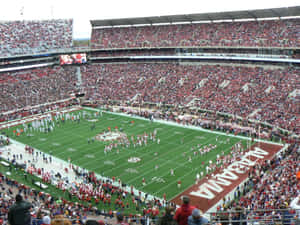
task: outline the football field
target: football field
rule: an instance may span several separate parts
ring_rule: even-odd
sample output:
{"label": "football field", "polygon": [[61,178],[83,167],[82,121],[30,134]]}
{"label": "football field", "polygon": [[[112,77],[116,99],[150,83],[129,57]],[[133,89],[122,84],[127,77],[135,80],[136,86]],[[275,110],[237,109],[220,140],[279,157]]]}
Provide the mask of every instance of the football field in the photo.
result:
{"label": "football field", "polygon": [[[186,127],[162,123],[139,118],[113,114],[108,112],[98,113],[92,110],[85,109],[69,113],[69,118],[52,118],[52,122],[44,122],[43,126],[38,126],[32,122],[25,125],[21,125],[2,130],[12,138],[18,141],[31,146],[66,161],[70,160],[73,164],[110,178],[121,179],[123,183],[133,186],[137,189],[161,198],[165,194],[167,199],[173,198],[195,183],[196,174],[206,173],[206,167],[210,161],[215,162],[218,155],[230,153],[232,146],[241,141],[242,145],[246,148],[246,141],[236,137],[230,137],[225,134],[219,134]],[[16,137],[16,131],[26,128],[26,132],[21,132],[20,136]],[[202,149],[210,149],[208,152],[201,154]],[[179,180],[181,184],[181,188],[176,187]]]}

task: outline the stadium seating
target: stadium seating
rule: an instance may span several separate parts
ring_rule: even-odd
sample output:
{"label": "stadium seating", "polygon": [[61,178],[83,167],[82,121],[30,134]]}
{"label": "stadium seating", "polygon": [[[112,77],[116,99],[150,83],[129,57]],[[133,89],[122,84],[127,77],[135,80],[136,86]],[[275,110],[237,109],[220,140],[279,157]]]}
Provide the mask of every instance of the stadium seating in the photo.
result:
{"label": "stadium seating", "polygon": [[291,19],[287,20],[252,21],[242,22],[205,23],[198,24],[170,25],[153,26],[112,28],[92,29],[91,46],[94,48],[103,48],[107,49],[114,48],[131,48],[154,47],[176,47],[209,46],[240,47],[299,47],[297,32],[297,27],[299,24],[299,19]]}
{"label": "stadium seating", "polygon": [[[24,199],[32,203],[32,224],[41,224],[41,222],[43,215],[49,215],[53,220],[57,219],[58,221],[62,218],[65,220],[72,221],[72,224],[82,224],[89,218],[101,219],[106,221],[106,224],[116,224],[116,222],[113,218],[115,213],[118,211],[122,211],[122,208],[128,207],[126,202],[131,201],[136,202],[135,204],[139,205],[136,210],[136,214],[127,215],[127,218],[135,221],[140,220],[144,220],[144,216],[151,216],[153,212],[152,209],[159,202],[149,201],[146,203],[137,196],[135,197],[128,193],[124,194],[119,187],[112,186],[111,183],[99,180],[92,182],[95,186],[95,192],[91,193],[85,189],[81,188],[84,186],[87,187],[88,179],[83,183],[78,186],[78,190],[74,191],[76,189],[71,190],[69,194],[56,198],[40,190],[30,187],[8,177],[0,172],[0,219],[7,220],[7,214],[10,206],[14,205],[15,199],[15,195],[18,193],[25,197]],[[103,202],[106,205],[111,205],[111,210],[107,211],[99,209],[91,204],[92,202],[99,206],[99,202]],[[140,207],[144,207],[143,215],[138,215]],[[66,200],[68,196],[72,196],[73,201]],[[110,202],[112,198],[116,200],[114,202]],[[59,214],[61,217],[57,217]]]}
{"label": "stadium seating", "polygon": [[[297,165],[300,159],[299,148],[299,144],[295,144],[290,146],[284,153],[277,155],[272,161],[267,161],[262,165],[256,165],[250,172],[248,181],[235,190],[235,197],[241,196],[240,200],[236,203],[236,199],[229,201],[225,198],[222,205],[218,206],[218,212],[221,213],[225,211],[231,213],[228,209],[235,210],[240,206],[246,213],[246,219],[257,221],[265,220],[276,221],[282,221],[283,217],[289,221],[283,224],[291,224],[296,212],[290,209],[287,211],[275,211],[279,208],[288,210],[290,201],[296,197],[299,190],[299,184],[295,175],[298,170]],[[21,193],[25,199],[33,203],[32,218],[33,224],[37,224],[44,214],[49,214],[53,220],[59,215],[64,215],[65,219],[72,221],[75,224],[82,224],[87,217],[92,216],[99,219],[109,218],[113,216],[110,212],[101,211],[94,207],[81,204],[89,200],[84,200],[79,203],[75,203],[68,201],[64,198],[56,199],[49,194],[36,190],[9,178],[5,175],[0,173],[0,219],[7,221],[7,213],[9,208],[14,202],[14,197],[16,193]],[[143,212],[143,216],[153,216],[152,204],[146,206]],[[130,221],[139,221],[145,219],[137,215],[129,215]],[[118,188],[111,188],[107,193],[114,195],[113,190],[118,194]],[[96,182],[96,185],[101,185],[101,189],[109,189],[109,186]],[[210,215],[210,219],[217,220],[214,216],[218,215],[214,213]],[[107,221],[113,225],[117,222],[113,220]],[[80,192],[84,197],[86,192],[82,189]],[[112,204],[112,208],[116,208],[116,202]],[[130,194],[125,198],[132,198]],[[73,195],[80,195],[79,192]]]}
{"label": "stadium seating", "polygon": [[[80,65],[80,72],[77,66],[56,66],[0,73],[0,122],[26,115],[18,112],[4,115],[3,112],[49,103],[69,98],[76,88],[79,77],[87,100],[100,100],[104,102],[114,101],[122,103],[142,104],[146,102],[176,106],[191,106],[215,112],[221,112],[269,123],[300,135],[299,108],[299,79],[300,69],[296,67],[249,64],[245,65],[192,63],[116,63]],[[299,19],[276,20],[170,25],[102,28],[92,29],[91,47],[95,49],[113,49],[177,47],[262,47],[299,48]],[[237,206],[247,210],[246,218],[254,220],[267,219],[278,220],[284,216],[273,209],[288,208],[291,200],[299,194],[299,183],[294,175],[299,171],[300,149],[299,142],[289,146],[288,150],[262,165],[257,165],[249,173],[249,180],[235,191],[240,198],[233,201],[224,198],[224,203],[218,207],[219,212],[236,209]],[[117,201],[111,203],[115,209],[124,209],[125,199],[136,203],[138,197],[124,192],[107,181],[101,181],[86,174],[86,183],[91,182],[100,193],[86,191],[85,184],[79,184],[71,190],[69,197],[77,199],[80,203],[71,202],[62,198],[56,202],[51,195],[38,191],[11,179],[0,173],[0,223],[7,220],[8,209],[14,202],[15,193],[20,192],[29,200],[33,202],[35,208],[32,213],[33,224],[39,224],[41,218],[41,209],[48,212],[53,220],[56,214],[63,214],[75,224],[82,224],[87,215],[99,216],[100,214],[110,217],[113,213],[102,211],[88,204],[97,200],[109,205],[106,196],[118,195]],[[73,20],[49,20],[47,21],[17,21],[0,23],[0,55],[4,57],[27,54],[37,54],[72,47]],[[177,54],[172,50],[167,49],[159,51],[149,50],[125,53],[120,51],[100,52],[93,52],[93,57],[151,55]],[[152,210],[153,206],[162,207],[158,199],[148,204],[144,204],[143,216],[155,217]],[[38,108],[41,112],[60,105],[55,104]],[[256,212],[257,208],[267,210],[263,212]],[[300,58],[298,52],[293,58]],[[288,211],[294,217],[295,211]],[[233,116],[231,123],[236,123]],[[142,211],[137,208],[136,213]]]}
{"label": "stadium seating", "polygon": [[[224,199],[223,204],[218,206],[218,210],[221,214],[225,211],[228,212],[231,210],[243,210],[247,215],[247,219],[260,224],[259,222],[270,224],[276,224],[275,220],[281,224],[294,224],[295,210],[290,209],[289,204],[297,195],[299,191],[299,183],[295,175],[298,171],[297,164],[300,159],[299,148],[299,144],[289,146],[285,153],[276,156],[273,160],[264,162],[266,164],[255,166],[253,170],[249,174],[249,180],[244,184],[239,186],[235,191],[235,195],[237,199],[230,200]],[[239,197],[240,199],[236,201]]]}
{"label": "stadium seating", "polygon": [[9,207],[14,203],[14,196],[18,193],[22,194],[27,201],[31,202],[33,206],[32,211],[32,224],[41,224],[43,215],[51,215],[52,219],[56,218],[56,215],[64,215],[65,220],[69,220],[75,222],[77,220],[82,222],[78,224],[83,224],[82,220],[88,215],[100,216],[100,212],[95,208],[92,209],[88,207],[78,203],[76,204],[72,202],[67,201],[63,198],[59,199],[55,199],[49,194],[37,190],[11,179],[5,175],[0,173],[0,185],[1,189],[0,198],[0,218],[7,219],[7,215]]}
{"label": "stadium seating", "polygon": [[[239,204],[245,208],[258,209],[266,208],[267,209],[279,209],[283,205],[288,209],[288,204],[293,198],[297,197],[297,192],[299,189],[299,184],[295,176],[298,170],[297,165],[299,161],[300,157],[298,150],[299,145],[292,145],[287,152],[276,157],[270,162],[266,162],[266,164],[261,166],[257,166],[255,170],[252,171],[252,173],[249,185],[251,186],[255,186],[255,189],[248,193],[240,199]],[[283,197],[281,193],[285,193]],[[253,196],[256,196],[254,201]]]}
{"label": "stadium seating", "polygon": [[153,56],[156,55],[154,56],[164,55],[162,56],[171,55],[175,55],[176,51],[175,53],[174,49],[162,50],[150,50],[144,49],[146,50],[138,51],[106,51],[100,52],[102,51],[97,52],[93,52],[92,55],[94,57],[115,57],[134,56]]}
{"label": "stadium seating", "polygon": [[53,50],[68,48],[72,47],[73,29],[73,20],[46,20],[42,21],[9,21],[0,23],[0,56],[8,56],[30,54],[44,53]]}
{"label": "stadium seating", "polygon": [[76,83],[76,79],[75,68],[71,67],[63,67],[57,66],[55,67],[48,67],[26,70],[14,72],[10,72],[0,73],[0,87],[1,91],[0,104],[0,112],[10,111],[11,110],[23,108],[27,106],[33,106],[45,103],[57,101],[63,99],[69,98],[71,93],[74,89],[74,84]]}
{"label": "stadium seating", "polygon": [[194,98],[193,106],[199,107],[203,109],[227,113],[268,122],[282,128],[299,133],[300,129],[297,119],[299,116],[299,110],[297,109],[296,98],[290,96],[293,91],[297,89],[298,69],[288,67],[276,68],[278,67],[270,68],[246,66],[199,65],[181,65],[173,63],[150,63],[134,64],[113,64],[93,65],[81,67],[83,83],[88,99],[113,100],[127,102],[148,102],[181,105],[190,104]]}

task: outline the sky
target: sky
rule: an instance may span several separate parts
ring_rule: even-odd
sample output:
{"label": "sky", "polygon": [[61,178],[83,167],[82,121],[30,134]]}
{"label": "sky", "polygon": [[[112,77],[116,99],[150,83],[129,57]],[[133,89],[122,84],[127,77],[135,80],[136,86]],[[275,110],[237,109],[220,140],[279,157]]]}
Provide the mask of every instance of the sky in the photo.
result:
{"label": "sky", "polygon": [[0,21],[15,20],[32,20],[55,19],[73,19],[73,38],[78,39],[89,38],[91,33],[90,20],[104,19],[139,17],[157,16],[213,12],[231,11],[253,9],[276,8],[281,7],[300,6],[300,0],[213,0],[152,0],[150,1],[136,0],[64,0],[9,0],[1,3],[0,12]]}

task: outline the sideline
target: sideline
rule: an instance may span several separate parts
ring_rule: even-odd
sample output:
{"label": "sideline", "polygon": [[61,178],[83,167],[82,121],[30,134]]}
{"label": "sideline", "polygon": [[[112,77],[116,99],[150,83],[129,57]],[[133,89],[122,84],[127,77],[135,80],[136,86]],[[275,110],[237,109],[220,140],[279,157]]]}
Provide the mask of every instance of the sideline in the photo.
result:
{"label": "sideline", "polygon": [[[251,138],[250,137],[240,136],[242,135],[227,134],[223,132],[219,131],[213,131],[196,126],[192,125],[185,125],[179,124],[175,122],[171,121],[167,121],[160,119],[154,119],[153,122],[155,122],[172,126],[180,127],[182,128],[196,130],[208,133],[216,134],[225,136],[229,137],[233,137],[238,138],[245,140],[251,140]],[[102,110],[89,107],[82,107],[89,110],[98,111],[102,111],[102,112],[114,115],[120,115],[125,117],[138,119],[148,121],[150,120],[146,118],[134,115],[130,115],[125,113],[119,113],[107,111]],[[275,142],[262,139],[256,139],[258,138],[254,139],[257,142],[261,142],[270,144],[274,144],[282,146],[284,146],[284,144],[282,143]]]}
{"label": "sideline", "polygon": [[[71,188],[73,182],[77,182],[79,181],[83,183],[83,179],[77,176],[73,170],[69,169],[69,163],[61,159],[51,155],[52,159],[52,164],[43,162],[42,158],[39,158],[38,162],[34,163],[37,169],[40,168],[44,168],[44,172],[48,172],[52,175],[58,172],[62,175],[62,180],[68,180],[69,184],[66,188]],[[11,145],[5,147],[8,148],[2,152],[2,157],[10,162],[12,154],[22,154],[23,158],[22,160],[19,159],[15,161],[22,164],[26,159],[26,170],[28,167],[28,160],[32,161],[32,156],[25,152],[25,147],[26,145],[22,143],[10,138]],[[131,192],[131,188],[127,185],[124,187],[120,186],[117,181],[113,182],[112,179],[101,175],[95,172],[97,179],[106,180],[111,181],[113,185],[121,188],[129,193]],[[134,194],[139,197],[139,192],[141,192],[142,197],[145,197],[146,193],[133,188]],[[147,201],[148,200],[158,199],[162,201],[163,199],[158,198],[158,197],[148,193]],[[35,152],[43,152],[48,159],[50,155],[36,148],[34,148]],[[79,166],[79,170],[83,171],[92,172]],[[51,184],[55,186],[57,185],[55,180],[51,179]],[[66,172],[64,168],[68,168],[68,172]],[[36,176],[42,178],[42,176],[38,176],[37,174],[33,174]],[[0,136],[5,138],[5,136],[1,135]],[[9,157],[8,152],[11,152]],[[73,164],[75,167],[78,165]]]}
{"label": "sideline", "polygon": [[[47,158],[52,157],[52,164],[43,162],[42,158],[39,158],[38,162],[34,163],[37,169],[40,168],[44,168],[44,172],[48,172],[52,175],[58,172],[62,175],[63,180],[68,180],[69,182],[68,189],[72,187],[72,183],[77,181],[83,182],[82,178],[78,178],[73,170],[69,169],[69,163],[57,157],[44,152],[36,148],[34,148],[35,151],[42,152]],[[15,161],[18,163],[24,163],[26,160],[26,170],[28,167],[28,161],[32,162],[33,158],[32,156],[25,152],[25,148],[26,144],[20,142],[10,137],[11,145],[5,147],[5,148],[2,152],[1,156],[10,162],[13,154],[22,154],[23,158],[22,161],[20,158]],[[72,107],[71,109],[65,110],[55,110],[42,114],[30,115],[30,116],[15,120],[2,123],[2,128],[0,125],[0,130],[8,127],[15,126],[28,122],[32,122],[33,120],[37,120],[44,116],[54,112],[62,112],[66,113],[76,111],[83,109],[82,107]],[[97,179],[106,180],[111,181],[113,185],[121,188],[129,193],[131,192],[131,187],[127,185],[124,187],[120,186],[118,181],[113,182],[112,179],[101,175],[95,172]],[[163,204],[163,199],[153,195],[139,190],[134,187],[133,189],[134,195],[139,196],[141,192],[141,195],[144,199],[147,194],[147,200],[153,200],[154,198],[160,200]],[[76,167],[78,167],[80,171],[92,172],[72,163]],[[57,182],[53,179],[51,179],[51,184],[56,186]],[[36,174],[33,174],[41,179],[43,177]],[[0,134],[0,136],[6,139],[6,136]],[[66,174],[65,168],[68,168],[68,172]]]}
{"label": "sideline", "polygon": [[35,114],[24,117],[20,119],[16,119],[7,121],[0,122],[0,130],[3,129],[9,128],[15,126],[25,123],[31,122],[38,119],[42,119],[46,117],[50,114],[54,112],[58,112],[67,113],[69,112],[81,110],[83,108],[78,106],[76,107],[66,108],[56,109],[58,110],[53,110],[42,113]]}
{"label": "sideline", "polygon": [[[250,139],[252,138],[239,135],[229,134],[224,133],[226,132],[214,131],[191,125],[184,125],[171,121],[167,121],[160,119],[154,119],[153,123],[154,122],[182,128],[196,130],[208,133],[216,134],[225,136],[239,138],[245,140],[252,140]],[[128,118],[137,119],[146,121],[150,121],[148,119],[135,115],[131,115],[124,113],[120,113],[107,111],[88,107],[83,107],[86,109],[94,111],[101,111],[108,114],[116,115],[120,116],[120,115]],[[274,155],[274,156],[279,154],[287,149],[289,145],[288,144],[280,143],[275,142],[256,138],[256,139],[253,140],[259,143],[264,143],[278,145],[283,147]],[[222,199],[216,203],[205,212],[204,215],[207,218],[209,218],[210,214],[217,211],[217,206],[221,204],[224,200]],[[234,197],[235,188],[223,197],[233,199]],[[249,178],[245,178],[239,185],[239,186],[243,184],[249,180]],[[192,184],[192,185],[188,187],[184,190],[181,193],[181,194],[195,185],[196,184]],[[179,193],[177,196],[180,195]]]}
{"label": "sideline", "polygon": [[[74,181],[79,182],[77,181],[83,182],[82,178],[76,178],[74,171],[70,170],[67,174],[63,168],[69,168],[69,163],[61,159],[51,155],[52,161],[52,166],[54,163],[54,166],[49,167],[49,162],[48,164],[44,163],[41,159],[36,164],[37,168],[44,168],[44,171],[47,172],[53,173],[52,170],[58,172],[68,179],[70,184]],[[213,131],[199,127],[190,125],[184,125],[171,121],[166,121],[159,119],[155,119],[154,122],[183,128],[196,130],[225,136],[238,138],[246,140],[251,140],[251,138],[238,135],[228,134],[218,131]],[[32,160],[32,157],[27,153],[25,153],[25,144],[19,142],[15,140],[10,138],[12,145],[8,146],[7,148],[11,149],[11,154],[18,154],[22,153],[23,157],[23,162],[25,159],[28,163],[28,160]],[[105,111],[88,107],[82,107],[84,109],[94,111],[101,111],[105,113],[115,115],[122,116],[134,119],[149,121],[148,119],[139,116],[133,115],[129,115],[125,113],[120,113]],[[115,186],[119,186],[119,182],[112,182],[112,179],[96,173],[95,174],[98,179],[110,180]],[[255,139],[255,141],[260,142],[269,143],[278,145],[283,146],[285,144],[259,139]],[[146,194],[146,193],[133,188],[134,194],[138,196],[140,192],[143,198]],[[15,125],[20,124],[25,120],[30,118],[26,117],[22,119],[23,120],[18,119],[14,121]],[[151,200],[155,198],[161,200],[163,203],[163,199],[159,198],[156,196],[149,194],[147,200]],[[220,203],[218,202],[207,211],[207,213],[211,212],[216,209],[216,206]],[[125,187],[120,187],[124,190],[130,192],[131,190],[130,185]],[[42,114],[35,115],[29,117],[32,118],[38,119]],[[233,196],[235,190],[233,190],[225,196]],[[10,157],[7,154],[8,151],[4,151],[2,156],[6,155],[7,159]],[[56,186],[56,182],[52,180],[51,183]],[[35,151],[43,152],[36,148],[34,147]],[[79,169],[82,170],[89,171],[82,168],[78,166]],[[48,153],[43,153],[48,157],[50,156]],[[281,149],[284,151],[288,145]],[[78,108],[75,110],[80,110],[82,108]],[[22,160],[17,160],[18,163]],[[77,165],[72,164],[76,167]],[[68,186],[71,187],[71,184]],[[4,137],[6,136],[0,135]]]}

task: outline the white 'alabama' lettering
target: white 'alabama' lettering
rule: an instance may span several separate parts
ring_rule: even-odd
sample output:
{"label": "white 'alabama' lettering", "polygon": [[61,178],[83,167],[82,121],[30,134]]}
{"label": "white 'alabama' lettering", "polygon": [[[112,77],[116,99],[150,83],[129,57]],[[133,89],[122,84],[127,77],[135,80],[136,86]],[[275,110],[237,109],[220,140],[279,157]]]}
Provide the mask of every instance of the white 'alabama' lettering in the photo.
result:
{"label": "white 'alabama' lettering", "polygon": [[250,151],[245,154],[245,156],[253,156],[257,158],[263,159],[265,155],[268,155],[269,153],[261,149],[262,148],[255,147],[255,150],[254,151]]}
{"label": "white 'alabama' lettering", "polygon": [[[233,183],[228,180],[236,180],[239,178],[239,174],[243,174],[244,173],[248,170],[250,166],[254,166],[256,161],[252,161],[247,158],[248,156],[252,156],[260,159],[265,158],[263,157],[270,154],[266,151],[262,150],[261,148],[256,147],[255,146],[254,151],[250,151],[245,154],[240,161],[235,162],[228,166],[228,168],[224,169],[223,173],[215,175],[216,179],[211,179],[209,180],[205,183],[199,186],[197,190],[195,191],[190,192],[190,195],[196,196],[208,199],[212,199],[216,196],[213,192],[221,193],[224,189],[220,186],[228,186],[232,184]],[[248,169],[243,169],[246,168]]]}
{"label": "white 'alabama' lettering", "polygon": [[204,186],[206,184],[202,185],[198,188],[198,190],[197,191],[193,191],[189,194],[196,196],[208,199],[213,199],[215,196],[209,189]]}
{"label": "white 'alabama' lettering", "polygon": [[[196,196],[208,199],[212,199],[216,196],[211,192],[214,191],[215,191],[219,193],[223,191],[224,189],[220,186],[218,184],[225,186],[227,186],[231,184],[231,182],[220,177],[223,175],[220,174],[216,175],[216,179],[211,179],[206,183],[200,186],[197,192],[191,192],[191,194]],[[211,190],[213,191],[210,191]]]}
{"label": "white 'alabama' lettering", "polygon": [[242,174],[246,171],[241,170],[239,164],[240,166],[239,162],[234,162],[234,163],[228,166],[228,170],[230,170],[239,174]]}
{"label": "white 'alabama' lettering", "polygon": [[269,153],[265,151],[258,147],[253,148],[255,149],[255,153],[257,154],[264,155],[269,155]]}
{"label": "white 'alabama' lettering", "polygon": [[254,166],[255,165],[255,161],[252,161],[246,158],[246,156],[245,156],[240,160],[242,161],[237,161],[241,164],[244,164],[246,166]]}
{"label": "white 'alabama' lettering", "polygon": [[220,177],[222,176],[219,174],[217,174],[216,177],[217,181],[219,184],[227,186],[231,184],[231,182],[226,180]]}
{"label": "white 'alabama' lettering", "polygon": [[224,169],[223,173],[219,176],[222,177],[226,179],[233,180],[237,180],[238,178],[238,176],[236,175],[228,169]]}

